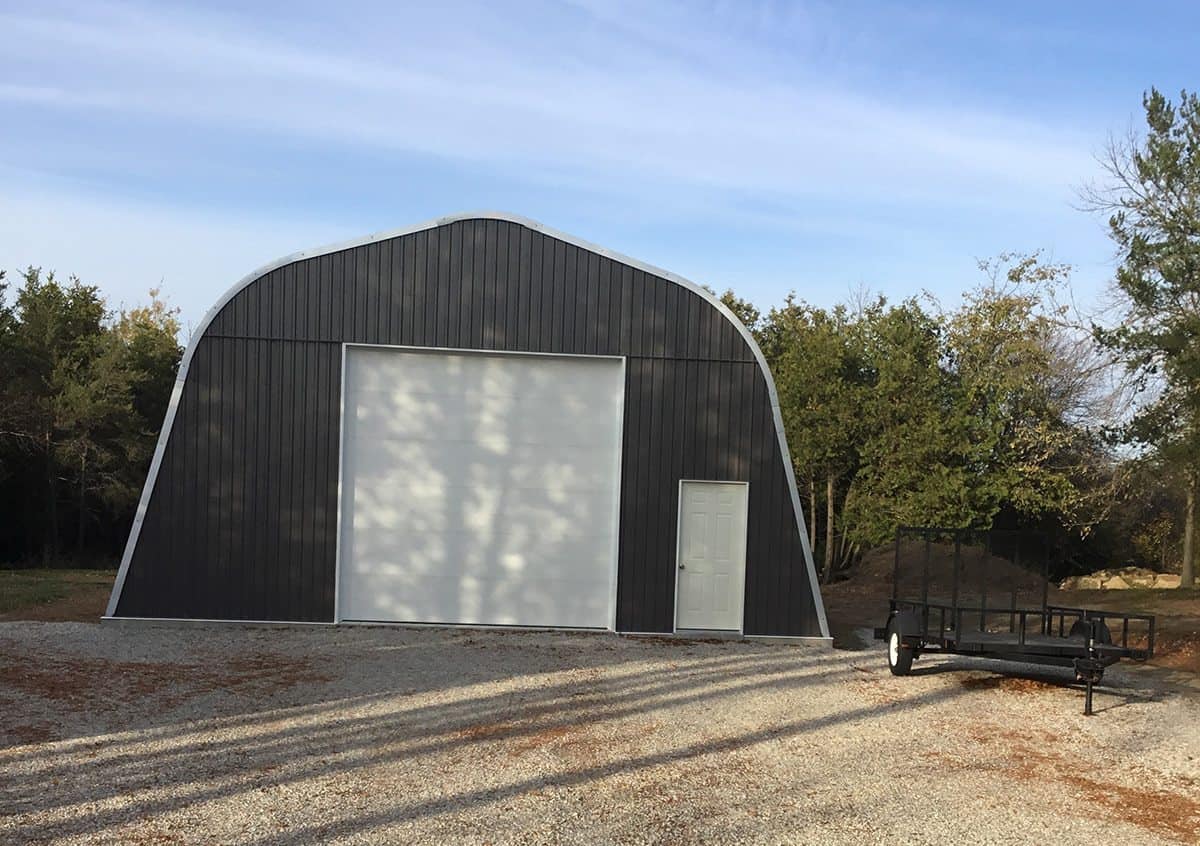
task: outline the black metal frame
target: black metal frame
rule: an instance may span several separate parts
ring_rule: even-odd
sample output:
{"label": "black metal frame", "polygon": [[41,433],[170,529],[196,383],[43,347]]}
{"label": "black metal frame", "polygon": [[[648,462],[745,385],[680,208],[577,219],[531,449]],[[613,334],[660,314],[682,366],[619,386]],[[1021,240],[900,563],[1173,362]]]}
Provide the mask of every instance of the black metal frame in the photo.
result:
{"label": "black metal frame", "polygon": [[[1074,667],[1077,679],[1086,683],[1085,715],[1092,714],[1092,686],[1102,678],[1104,669],[1124,658],[1143,661],[1153,656],[1156,618],[1152,615],[1050,605],[1048,599],[1049,548],[1044,539],[1041,574],[1042,599],[1040,608],[1018,608],[1016,582],[1014,578],[1006,607],[989,606],[987,568],[983,568],[983,580],[979,605],[960,604],[960,574],[962,570],[962,545],[964,538],[984,535],[987,554],[991,556],[994,531],[905,526],[896,530],[892,594],[889,604],[888,622],[903,619],[907,626],[900,632],[905,646],[914,650],[914,658],[923,653],[943,653],[1050,665]],[[934,538],[953,538],[954,556],[951,604],[929,599],[931,549]],[[900,597],[900,565],[902,540],[913,535],[925,541],[919,597]],[[1131,622],[1135,630],[1144,625],[1144,645],[1131,645]],[[1008,616],[1008,631],[989,629],[989,619],[1000,618]],[[1086,626],[1086,637],[1069,634],[1081,620]],[[1014,564],[1020,565],[1021,544],[1014,544]],[[874,631],[877,639],[886,638],[887,625]],[[1120,639],[1111,636],[1117,622],[1120,626]]]}

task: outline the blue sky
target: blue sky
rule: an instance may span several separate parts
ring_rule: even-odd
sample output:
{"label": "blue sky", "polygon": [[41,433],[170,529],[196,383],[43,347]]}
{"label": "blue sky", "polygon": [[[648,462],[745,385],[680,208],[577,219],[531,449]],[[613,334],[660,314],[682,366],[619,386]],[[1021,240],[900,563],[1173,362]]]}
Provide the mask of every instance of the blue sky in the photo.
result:
{"label": "blue sky", "polygon": [[1165,4],[1144,14],[1124,3],[651,2],[443,2],[432,4],[325,2],[0,2],[5,52],[0,81],[0,265],[11,270],[31,263],[81,275],[120,302],[135,303],[159,283],[193,325],[220,294],[251,269],[285,253],[459,211],[493,209],[512,211],[768,306],[791,291],[826,306],[864,285],[895,300],[928,289],[948,302],[979,279],[975,261],[1005,250],[1041,250],[1076,267],[1075,286],[1084,305],[1098,300],[1112,271],[1112,251],[1099,220],[1075,209],[1077,187],[1098,176],[1095,158],[1108,136],[1138,125],[1141,92],[1152,84],[1171,93],[1197,84],[1200,13],[1192,3]]}

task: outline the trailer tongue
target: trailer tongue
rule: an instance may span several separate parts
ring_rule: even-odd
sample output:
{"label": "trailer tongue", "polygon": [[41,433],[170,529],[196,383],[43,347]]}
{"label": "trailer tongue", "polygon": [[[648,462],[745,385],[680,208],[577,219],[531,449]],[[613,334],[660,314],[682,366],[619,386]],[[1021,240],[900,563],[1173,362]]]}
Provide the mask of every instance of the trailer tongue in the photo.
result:
{"label": "trailer tongue", "polygon": [[1085,715],[1092,715],[1093,686],[1102,680],[1106,668],[1124,658],[1143,662],[1154,654],[1155,618],[1150,615],[1048,605],[1049,548],[1044,537],[1012,532],[912,527],[897,529],[892,591],[886,626],[875,629],[875,638],[886,641],[888,665],[894,675],[908,675],[913,661],[923,654],[951,654],[1073,668],[1076,681],[1085,683]]}

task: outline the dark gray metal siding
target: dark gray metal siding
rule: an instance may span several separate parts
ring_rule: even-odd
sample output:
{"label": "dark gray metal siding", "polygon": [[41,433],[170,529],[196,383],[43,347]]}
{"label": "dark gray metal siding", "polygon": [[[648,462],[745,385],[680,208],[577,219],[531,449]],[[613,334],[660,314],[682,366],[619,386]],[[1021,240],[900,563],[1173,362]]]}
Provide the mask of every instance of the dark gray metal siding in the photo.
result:
{"label": "dark gray metal siding", "polygon": [[751,350],[735,327],[699,295],[669,281],[513,222],[484,219],[461,221],[292,263],[268,273],[233,297],[210,324],[197,346],[117,610],[118,616],[324,621],[334,617],[341,342],[627,356],[618,576],[618,630],[667,632],[673,628],[678,483],[681,478],[750,482],[745,621],[746,634],[821,635],[764,379]]}

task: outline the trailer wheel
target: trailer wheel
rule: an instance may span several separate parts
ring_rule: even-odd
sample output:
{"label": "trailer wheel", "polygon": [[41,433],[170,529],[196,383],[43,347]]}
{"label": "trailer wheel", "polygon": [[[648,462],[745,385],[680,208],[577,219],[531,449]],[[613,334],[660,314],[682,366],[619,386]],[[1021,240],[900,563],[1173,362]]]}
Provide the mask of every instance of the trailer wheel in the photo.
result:
{"label": "trailer wheel", "polygon": [[893,675],[902,676],[910,673],[914,656],[914,649],[904,644],[895,619],[888,624],[887,637],[887,657],[889,669]]}

